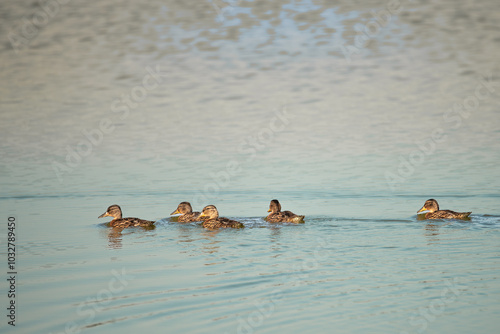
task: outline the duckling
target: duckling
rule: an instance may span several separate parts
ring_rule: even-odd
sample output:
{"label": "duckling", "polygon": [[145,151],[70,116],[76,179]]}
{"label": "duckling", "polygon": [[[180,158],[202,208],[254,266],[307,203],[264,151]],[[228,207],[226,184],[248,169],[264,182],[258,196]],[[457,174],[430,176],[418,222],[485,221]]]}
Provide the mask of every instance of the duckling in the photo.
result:
{"label": "duckling", "polygon": [[143,220],[143,219],[128,217],[130,218],[122,218],[122,212],[120,206],[116,205],[112,205],[108,207],[107,211],[98,217],[99,218],[110,216],[114,218],[114,219],[108,223],[111,227],[115,227],[124,228],[137,226],[146,227],[150,227],[154,226],[154,221]]}
{"label": "duckling", "polygon": [[199,212],[194,212],[193,213],[191,204],[188,202],[181,202],[175,211],[170,214],[173,215],[178,214],[182,214],[182,215],[178,217],[178,222],[193,222],[199,221],[203,220],[198,217],[202,214]]}
{"label": "duckling", "polygon": [[271,213],[264,219],[272,223],[282,222],[303,223],[305,216],[303,215],[297,215],[290,211],[281,211],[281,205],[277,199],[271,200],[268,212]]}
{"label": "duckling", "polygon": [[226,228],[243,228],[244,226],[243,224],[237,221],[222,217],[220,217],[217,208],[213,205],[208,205],[203,208],[201,215],[198,217],[201,218],[205,217],[207,218],[202,224],[202,226],[209,229]]}
{"label": "duckling", "polygon": [[416,213],[427,212],[424,217],[427,219],[461,219],[468,218],[472,212],[457,212],[449,210],[439,210],[438,202],[434,199],[430,199],[425,202],[424,206]]}

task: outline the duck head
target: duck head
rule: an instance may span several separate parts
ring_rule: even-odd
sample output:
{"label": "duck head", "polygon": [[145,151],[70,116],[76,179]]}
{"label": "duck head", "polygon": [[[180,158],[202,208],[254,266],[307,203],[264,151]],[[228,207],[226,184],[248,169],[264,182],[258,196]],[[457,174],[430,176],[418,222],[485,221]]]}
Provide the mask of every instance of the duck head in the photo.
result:
{"label": "duck head", "polygon": [[435,212],[439,210],[439,206],[437,201],[434,199],[430,199],[426,201],[424,205],[417,213],[429,212],[431,213]]}
{"label": "duck head", "polygon": [[122,217],[122,212],[120,206],[116,205],[112,205],[108,207],[107,211],[98,217],[98,218],[102,218],[108,216],[110,216],[116,219],[121,219]]}
{"label": "duck head", "polygon": [[272,199],[270,203],[269,210],[266,212],[273,212],[271,213],[280,212],[281,210],[281,206],[278,200],[276,199]]}
{"label": "duck head", "polygon": [[199,218],[216,219],[220,216],[219,215],[217,208],[213,205],[206,205],[208,206],[204,207]]}
{"label": "duck head", "polygon": [[190,203],[188,202],[181,202],[175,211],[171,213],[171,215],[180,214],[185,214],[190,213],[192,212],[192,208]]}

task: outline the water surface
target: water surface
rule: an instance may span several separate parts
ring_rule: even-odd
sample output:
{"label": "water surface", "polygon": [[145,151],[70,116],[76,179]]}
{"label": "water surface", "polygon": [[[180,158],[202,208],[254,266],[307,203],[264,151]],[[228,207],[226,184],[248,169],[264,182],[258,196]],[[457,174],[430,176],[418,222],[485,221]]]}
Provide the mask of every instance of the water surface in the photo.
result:
{"label": "water surface", "polygon": [[[498,4],[494,1],[402,1],[396,9],[389,2],[257,1],[151,1],[147,3],[107,0],[89,6],[72,1],[62,5],[30,34],[25,22],[43,19],[40,4],[23,1],[1,5],[0,84],[0,211],[5,224],[9,216],[17,217],[18,308],[16,329],[1,321],[2,329],[27,333],[114,333],[136,331],[271,333],[281,329],[291,332],[389,332],[394,333],[495,332],[499,324],[499,171],[500,156],[498,56],[500,49]],[[181,201],[190,201],[196,210],[214,203],[222,215],[242,221],[248,227],[242,230],[207,231],[196,225],[172,223],[167,217]],[[121,205],[125,215],[158,220],[155,230],[109,230],[97,218],[111,203]],[[428,198],[436,198],[444,209],[474,212],[470,221],[421,221],[414,215]],[[284,208],[307,216],[305,225],[270,225],[262,220],[272,198],[278,198]],[[0,236],[5,243],[7,229]]]}

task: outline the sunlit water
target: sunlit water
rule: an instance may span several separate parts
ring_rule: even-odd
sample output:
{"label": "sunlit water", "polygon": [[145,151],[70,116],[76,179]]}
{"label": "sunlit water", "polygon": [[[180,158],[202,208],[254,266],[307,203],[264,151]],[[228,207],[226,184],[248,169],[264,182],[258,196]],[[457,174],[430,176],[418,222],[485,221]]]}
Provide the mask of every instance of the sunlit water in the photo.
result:
{"label": "sunlit water", "polygon": [[[31,31],[28,22],[43,19],[40,4],[22,0],[0,5],[1,31],[0,190],[2,277],[6,276],[7,217],[14,216],[17,222],[17,327],[9,326],[3,311],[0,329],[26,333],[218,332],[227,333],[323,332],[354,333],[495,333],[500,323],[499,181],[500,145],[499,11],[497,1],[401,1],[399,8],[382,1],[346,2],[294,1],[218,1],[176,2],[103,1],[90,5],[72,1],[58,6],[41,28]],[[196,210],[214,203],[222,215],[244,222],[245,230],[208,231],[195,224],[179,224],[168,219],[180,201],[190,201]],[[157,220],[156,229],[112,231],[96,218],[115,202],[123,207],[124,215]],[[428,198],[436,198],[443,209],[474,212],[468,221],[419,221],[415,214]],[[262,220],[272,198],[278,198],[284,208],[306,216],[306,224],[271,225]],[[2,309],[7,308],[6,279],[2,278]]]}

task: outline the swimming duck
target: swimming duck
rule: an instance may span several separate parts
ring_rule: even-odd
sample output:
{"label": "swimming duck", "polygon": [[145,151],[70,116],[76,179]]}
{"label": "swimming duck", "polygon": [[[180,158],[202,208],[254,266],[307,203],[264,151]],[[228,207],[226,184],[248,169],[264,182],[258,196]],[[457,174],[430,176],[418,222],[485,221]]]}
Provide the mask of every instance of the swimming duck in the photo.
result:
{"label": "swimming duck", "polygon": [[112,205],[108,207],[107,211],[98,217],[99,218],[110,216],[114,218],[114,219],[108,223],[112,227],[117,227],[122,228],[138,226],[145,227],[150,227],[154,226],[154,221],[143,220],[143,219],[128,217],[130,218],[122,218],[122,212],[120,206],[116,205]]}
{"label": "swimming duck", "polygon": [[226,228],[243,228],[244,226],[243,224],[237,221],[222,217],[220,217],[217,208],[213,205],[208,205],[203,208],[201,215],[198,217],[201,218],[206,217],[206,220],[202,224],[202,226],[209,229]]}
{"label": "swimming duck", "polygon": [[181,202],[175,211],[170,214],[173,215],[178,214],[182,214],[182,215],[178,217],[178,222],[193,222],[199,221],[203,220],[198,217],[202,214],[199,212],[193,212],[192,209],[191,204],[188,202]]}
{"label": "swimming duck", "polygon": [[463,219],[468,217],[472,212],[457,212],[449,210],[439,210],[439,205],[435,199],[430,199],[425,202],[424,206],[416,213],[427,212],[424,217],[427,219]]}
{"label": "swimming duck", "polygon": [[282,222],[286,222],[299,223],[304,222],[305,215],[297,215],[290,211],[281,211],[281,205],[277,199],[271,200],[268,212],[271,213],[264,219],[272,223]]}

